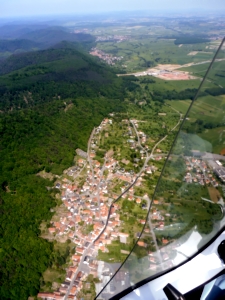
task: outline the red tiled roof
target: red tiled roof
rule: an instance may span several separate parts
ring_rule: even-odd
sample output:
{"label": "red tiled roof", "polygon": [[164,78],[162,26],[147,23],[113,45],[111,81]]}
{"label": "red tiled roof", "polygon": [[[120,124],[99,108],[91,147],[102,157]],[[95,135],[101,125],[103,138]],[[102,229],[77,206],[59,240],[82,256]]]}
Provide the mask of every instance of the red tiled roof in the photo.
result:
{"label": "red tiled roof", "polygon": [[83,253],[85,249],[80,247],[77,247],[76,250],[77,254],[78,253],[84,254]]}
{"label": "red tiled roof", "polygon": [[78,288],[73,286],[70,291],[70,295],[75,295],[77,289]]}
{"label": "red tiled roof", "polygon": [[138,241],[138,243],[137,244],[142,247],[146,247],[146,244],[142,241]]}
{"label": "red tiled roof", "polygon": [[140,204],[141,203],[141,199],[139,198],[138,198],[135,200],[137,201],[135,202]]}
{"label": "red tiled roof", "polygon": [[166,239],[162,239],[162,243],[165,244],[169,243],[170,242]]}
{"label": "red tiled roof", "polygon": [[77,267],[73,267],[75,266],[71,267],[73,266],[69,267],[69,271],[72,271],[74,274],[77,270]]}
{"label": "red tiled roof", "polygon": [[37,297],[40,298],[54,298],[55,297],[53,293],[52,293],[40,292],[42,293],[38,293]]}
{"label": "red tiled roof", "polygon": [[80,255],[73,255],[72,258],[72,260],[79,262],[81,257]]}

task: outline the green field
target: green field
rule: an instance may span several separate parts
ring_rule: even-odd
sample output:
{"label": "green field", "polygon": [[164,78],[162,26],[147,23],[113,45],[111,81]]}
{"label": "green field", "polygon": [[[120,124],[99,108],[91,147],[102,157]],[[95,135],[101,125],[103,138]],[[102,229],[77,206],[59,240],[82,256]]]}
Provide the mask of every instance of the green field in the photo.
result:
{"label": "green field", "polygon": [[221,150],[223,150],[225,147],[225,127],[220,127],[209,130],[205,130],[202,134],[201,132],[200,137],[206,140],[209,140],[212,146],[212,149],[213,153],[217,153],[220,154]]}
{"label": "green field", "polygon": [[170,106],[174,108],[183,114],[185,114],[187,111],[191,103],[191,100],[181,100],[179,101],[173,100],[169,101],[166,101],[167,104],[172,105]]}
{"label": "green field", "polygon": [[197,54],[196,56],[192,56],[188,55],[190,52],[200,48],[200,50],[204,50],[207,44],[195,45],[184,45],[180,47],[174,44],[174,39],[158,39],[146,36],[144,37],[134,37],[130,40],[121,42],[122,43],[112,42],[102,42],[97,44],[97,48],[102,50],[107,53],[111,54],[115,56],[123,56],[122,64],[125,65],[123,69],[128,72],[146,69],[158,64],[179,64],[194,63],[203,61],[207,59],[212,59],[213,55],[211,53],[207,54]]}
{"label": "green field", "polygon": [[[208,75],[206,83],[212,82],[214,82],[217,86],[220,85],[225,88],[224,83],[224,79],[225,75],[224,71],[225,65],[225,61],[215,61]],[[189,67],[185,68],[181,68],[180,70],[187,71],[193,74],[194,75],[203,77],[205,74],[210,64],[211,63],[204,63],[206,64],[202,64]],[[223,51],[222,54],[218,56],[218,59],[224,59],[225,56]]]}
{"label": "green field", "polygon": [[[225,146],[225,139],[223,123],[225,111],[225,96],[221,95],[216,97],[210,96],[201,97],[196,100],[196,103],[194,103],[190,112],[187,117],[188,119],[184,125],[184,129],[188,129],[192,128],[197,134],[189,137],[192,145],[193,149],[197,149],[203,151],[212,151],[215,153],[219,153]],[[167,101],[168,104],[182,113],[185,114],[191,103],[191,100],[175,101]],[[201,120],[201,126],[195,124]]]}

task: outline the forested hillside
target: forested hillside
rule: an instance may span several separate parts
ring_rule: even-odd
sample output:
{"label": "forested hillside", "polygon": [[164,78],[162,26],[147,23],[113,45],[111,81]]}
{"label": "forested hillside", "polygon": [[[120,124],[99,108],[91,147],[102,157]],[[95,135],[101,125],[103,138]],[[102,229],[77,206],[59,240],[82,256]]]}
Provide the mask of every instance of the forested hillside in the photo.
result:
{"label": "forested hillside", "polygon": [[63,41],[71,42],[76,43],[82,43],[82,47],[90,49],[95,43],[95,38],[89,34],[79,33],[73,33],[69,32],[64,28],[59,26],[53,27],[49,27],[33,30],[29,30],[25,28],[18,26],[18,28],[12,27],[10,31],[10,27],[6,29],[6,34],[5,32],[7,38],[4,37],[5,28],[1,27],[3,30],[3,32],[0,32],[0,59],[3,60],[8,57],[12,54],[16,54],[25,52],[30,51],[35,51],[48,48],[54,45]]}
{"label": "forested hillside", "polygon": [[47,28],[34,31],[25,34],[21,36],[21,38],[41,43],[47,46],[49,46],[55,44],[64,40],[66,41],[75,42],[92,42],[96,39],[95,38],[89,34],[79,33],[72,33],[68,32],[62,27],[49,27],[51,28]]}
{"label": "forested hillside", "polygon": [[20,52],[27,51],[40,47],[41,45],[34,41],[23,39],[8,40],[2,39],[4,40],[0,40],[0,52]]}
{"label": "forested hillside", "polygon": [[87,141],[91,131],[110,112],[124,109],[123,101],[127,89],[135,89],[136,85],[113,74],[108,68],[98,64],[95,59],[83,53],[64,43],[62,47],[10,57],[3,66],[4,75],[0,76],[0,134],[1,138],[0,147],[0,274],[1,281],[0,290],[0,300],[13,299],[24,300],[38,292],[42,272],[53,263],[56,256],[53,252],[53,245],[39,237],[39,225],[44,220],[49,220],[52,214],[49,210],[56,205],[54,186],[50,191],[45,187],[52,187],[54,183],[41,178],[36,175],[41,169],[54,174],[59,174],[73,163],[76,147],[86,149]]}

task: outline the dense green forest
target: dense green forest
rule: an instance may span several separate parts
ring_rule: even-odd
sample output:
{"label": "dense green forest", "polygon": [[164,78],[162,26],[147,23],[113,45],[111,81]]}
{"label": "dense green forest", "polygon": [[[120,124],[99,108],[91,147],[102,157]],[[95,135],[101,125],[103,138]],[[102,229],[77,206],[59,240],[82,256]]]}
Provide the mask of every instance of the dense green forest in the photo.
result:
{"label": "dense green forest", "polygon": [[[76,69],[78,69],[85,66],[83,61],[86,61],[94,66],[94,59],[86,54],[85,55],[76,49],[80,46],[79,50],[83,50],[79,44],[67,42],[60,42],[60,43],[51,48],[46,50],[19,54],[11,56],[5,60],[0,63],[1,71],[0,76],[22,68],[46,63],[55,62],[64,59],[70,60],[71,66],[76,66]],[[64,68],[69,73],[68,67],[68,63],[64,67],[64,61],[61,61],[61,68]],[[58,65],[51,65],[50,63],[49,67],[58,72],[59,70],[57,69]],[[24,70],[21,70],[21,73],[25,73]]]}
{"label": "dense green forest", "polygon": [[[165,99],[170,100],[186,100],[188,99],[193,100],[198,90],[194,88],[192,89],[189,88],[184,90],[177,92],[179,91],[173,90],[154,90],[151,94],[153,100],[163,102]],[[225,91],[225,89],[223,88],[208,88],[204,90],[206,91],[200,91],[198,95],[200,97],[206,96],[209,95],[215,96],[224,95]]]}
{"label": "dense green forest", "polygon": [[205,38],[192,36],[185,36],[177,38],[174,42],[175,45],[184,44],[197,44],[210,42],[210,40]]}
{"label": "dense green forest", "polygon": [[39,227],[42,220],[49,220],[52,215],[50,209],[56,205],[55,192],[52,182],[42,179],[36,175],[40,170],[45,170],[54,174],[61,174],[63,170],[73,164],[73,160],[76,148],[86,149],[87,141],[91,131],[110,111],[124,111],[124,98],[128,89],[133,89],[137,87],[132,81],[120,79],[106,67],[97,63],[95,59],[63,43],[62,47],[20,55],[10,58],[5,62],[4,75],[0,76],[1,111],[0,116],[0,134],[1,138],[0,149],[0,245],[0,299],[12,299],[25,300],[30,295],[36,295],[39,289],[41,275],[45,269],[53,264],[56,256],[53,249],[53,245],[39,237],[40,232]]}

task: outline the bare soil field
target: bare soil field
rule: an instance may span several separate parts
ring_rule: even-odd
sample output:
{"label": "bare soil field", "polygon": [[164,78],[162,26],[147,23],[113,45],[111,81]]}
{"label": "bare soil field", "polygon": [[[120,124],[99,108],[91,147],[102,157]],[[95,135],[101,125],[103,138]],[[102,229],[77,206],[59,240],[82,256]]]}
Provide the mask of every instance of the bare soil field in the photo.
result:
{"label": "bare soil field", "polygon": [[208,187],[208,192],[209,190],[210,197],[213,202],[217,203],[218,201],[221,197],[221,196],[219,192],[216,188],[212,187]]}
{"label": "bare soil field", "polygon": [[200,78],[191,75],[186,71],[178,71],[176,70],[182,67],[187,67],[193,65],[193,63],[191,63],[189,64],[182,65],[176,64],[160,64],[153,68],[150,68],[145,71],[128,74],[124,75],[125,74],[118,74],[118,76],[122,76],[133,75],[138,77],[140,76],[144,76],[149,75],[165,80],[185,80],[198,79]]}
{"label": "bare soil field", "polygon": [[198,78],[191,75],[190,76],[188,72],[173,72],[169,73],[166,73],[160,74],[157,76],[156,77],[166,80],[187,80],[196,79]]}
{"label": "bare soil field", "polygon": [[198,54],[198,53],[203,54],[213,54],[213,52],[209,52],[199,51],[193,51],[189,53],[188,52],[188,56],[194,56]]}
{"label": "bare soil field", "polygon": [[188,56],[196,56],[194,55],[198,54],[198,51],[193,51],[189,53],[188,52]]}
{"label": "bare soil field", "polygon": [[[182,67],[182,65],[176,64],[161,64],[157,65],[158,66],[154,68],[157,70],[166,70],[171,71]],[[151,70],[153,69],[148,69]]]}

